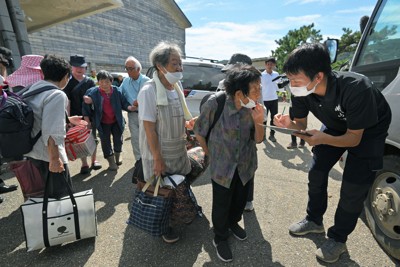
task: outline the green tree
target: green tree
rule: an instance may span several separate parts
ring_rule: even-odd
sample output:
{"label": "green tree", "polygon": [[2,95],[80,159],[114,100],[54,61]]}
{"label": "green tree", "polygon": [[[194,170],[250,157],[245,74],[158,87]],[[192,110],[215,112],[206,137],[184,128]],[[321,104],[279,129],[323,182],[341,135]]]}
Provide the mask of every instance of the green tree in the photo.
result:
{"label": "green tree", "polygon": [[277,49],[271,51],[273,56],[276,58],[277,64],[277,68],[278,72],[282,72],[282,68],[285,61],[290,52],[292,51],[300,45],[306,42],[319,42],[322,40],[322,36],[319,30],[314,29],[314,25],[313,23],[307,26],[305,25],[298,29],[290,30],[287,35],[280,39],[274,41],[279,45]]}
{"label": "green tree", "polygon": [[343,32],[343,33],[339,41],[339,45],[337,53],[337,60],[336,62],[332,64],[332,68],[336,70],[338,70],[342,68],[348,64],[351,60],[354,54],[361,37],[361,33],[362,32],[358,31],[353,32],[351,29],[347,28],[342,28]]}

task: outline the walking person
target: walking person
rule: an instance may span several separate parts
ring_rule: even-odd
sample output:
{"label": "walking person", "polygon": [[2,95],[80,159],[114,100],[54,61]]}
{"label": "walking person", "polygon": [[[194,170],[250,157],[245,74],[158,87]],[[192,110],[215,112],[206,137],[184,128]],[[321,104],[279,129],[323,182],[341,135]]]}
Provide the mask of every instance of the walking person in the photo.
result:
{"label": "walking person", "polygon": [[[277,92],[279,89],[276,82],[271,81],[279,76],[279,72],[273,71],[276,65],[276,61],[274,57],[268,57],[265,61],[265,69],[262,73],[261,79],[262,91],[262,97],[266,111],[266,120],[269,112],[270,116],[270,126],[275,126],[273,121],[274,117],[278,112],[278,97]],[[271,129],[270,134],[268,138],[272,143],[277,141],[275,137],[275,131]],[[267,124],[267,120],[263,123]]]}
{"label": "walking person", "polygon": [[[41,135],[33,147],[32,151],[25,155],[38,169],[45,180],[49,179],[50,188],[49,197],[54,198],[60,198],[68,194],[65,184],[61,179],[65,179],[72,188],[72,183],[68,167],[68,160],[64,145],[66,133],[66,113],[68,105],[68,97],[61,91],[67,85],[70,75],[70,64],[63,58],[47,54],[41,62],[40,66],[44,76],[44,80],[36,82],[24,94],[35,91],[49,85],[54,86],[54,89],[45,91],[28,98],[25,100],[32,109],[34,114],[34,122],[32,132],[32,136],[36,136],[41,130]],[[76,116],[70,122],[75,124],[80,121],[80,117]]]}
{"label": "walking person", "polygon": [[133,104],[133,110],[128,113],[128,124],[131,135],[131,143],[133,151],[135,158],[135,160],[139,160],[141,158],[140,154],[139,139],[139,127],[138,108],[138,104],[137,97],[140,90],[143,86],[151,78],[149,78],[141,73],[142,67],[140,62],[133,56],[129,56],[125,62],[125,69],[128,73],[129,77],[123,80],[120,86],[120,90],[129,103]]}
{"label": "walking person", "polygon": [[329,263],[336,262],[347,250],[346,241],[355,228],[359,217],[364,207],[364,201],[374,181],[377,171],[383,167],[383,156],[388,129],[391,121],[391,110],[383,95],[367,77],[353,72],[340,72],[332,71],[329,53],[323,45],[317,43],[303,45],[292,52],[285,63],[283,69],[290,81],[290,90],[296,96],[292,100],[294,121],[290,119],[289,115],[276,114],[274,121],[277,126],[302,130],[307,129],[307,117],[310,111],[325,125],[321,130],[306,130],[311,136],[296,134],[313,147],[313,158],[308,177],[308,201],[305,218],[289,226],[289,232],[294,235],[305,235],[311,233],[324,233],[323,216],[327,208],[327,189],[329,172],[347,149],[348,155],[343,174],[339,201],[335,214],[334,225],[328,229],[326,242],[316,252],[316,258]]}
{"label": "walking person", "polygon": [[[86,76],[87,64],[84,56],[80,55],[74,55],[70,57],[70,63],[72,67],[71,77],[70,78],[67,85],[64,90],[69,100],[69,116],[83,116],[82,109],[83,97],[88,89],[96,86],[96,83],[90,78]],[[81,158],[82,166],[81,164],[80,174],[89,174],[91,171],[91,169],[96,170],[101,169],[102,166],[96,157],[98,140],[96,134],[96,129],[92,129],[92,133],[96,142],[96,148],[93,153],[91,157],[91,165],[89,166],[88,162],[86,157]]]}
{"label": "walking person", "polygon": [[[102,148],[104,157],[108,162],[109,164],[108,170],[114,171],[118,171],[118,166],[122,164],[121,156],[123,140],[123,132],[125,125],[125,121],[122,114],[122,110],[128,111],[133,110],[133,106],[129,104],[118,88],[112,85],[113,77],[108,71],[100,70],[97,75],[97,78],[99,85],[88,90],[84,96],[83,115],[86,121],[90,124],[92,129],[96,129],[99,133]],[[113,138],[113,144],[111,144],[111,134]]]}
{"label": "walking person", "polygon": [[261,73],[253,66],[239,64],[228,70],[224,83],[226,98],[223,110],[220,117],[212,129],[207,142],[205,140],[216,112],[218,105],[217,99],[213,97],[203,104],[201,113],[195,123],[194,130],[196,137],[206,154],[209,158],[213,192],[212,217],[214,232],[213,244],[216,248],[218,258],[225,262],[229,262],[233,260],[232,252],[228,243],[228,239],[230,231],[239,240],[247,240],[247,232],[238,224],[241,219],[247,200],[250,182],[254,179],[254,175],[257,168],[257,153],[256,144],[262,142],[264,135],[264,129],[262,125],[264,114],[264,109],[262,104],[257,103],[261,93],[260,77]]}

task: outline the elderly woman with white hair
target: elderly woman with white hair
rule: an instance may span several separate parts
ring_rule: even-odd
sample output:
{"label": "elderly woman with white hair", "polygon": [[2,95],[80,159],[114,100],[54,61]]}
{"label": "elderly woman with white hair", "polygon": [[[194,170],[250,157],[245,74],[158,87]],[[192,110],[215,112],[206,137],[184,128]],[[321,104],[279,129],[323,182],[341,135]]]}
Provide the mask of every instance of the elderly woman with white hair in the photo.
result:
{"label": "elderly woman with white hair", "polygon": [[[139,109],[140,131],[139,137],[144,176],[146,180],[150,179],[153,175],[158,176],[166,173],[186,175],[191,171],[191,165],[187,156],[185,133],[185,123],[192,118],[186,104],[181,83],[178,81],[183,78],[182,71],[183,71],[181,58],[182,52],[178,45],[166,42],[161,42],[150,52],[150,60],[155,69],[152,79],[143,86],[138,95]],[[172,228],[170,228],[169,232],[162,236],[164,241],[168,243],[173,243],[179,240],[179,236],[173,233]]]}

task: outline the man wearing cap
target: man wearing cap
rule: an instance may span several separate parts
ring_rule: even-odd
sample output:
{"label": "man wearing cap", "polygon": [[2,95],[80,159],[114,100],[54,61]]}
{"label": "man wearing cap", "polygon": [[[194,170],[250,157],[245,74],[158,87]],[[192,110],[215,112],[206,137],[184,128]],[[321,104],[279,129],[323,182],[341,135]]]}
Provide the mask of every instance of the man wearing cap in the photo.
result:
{"label": "man wearing cap", "polygon": [[[228,62],[221,70],[224,73],[231,68],[236,64],[240,63],[243,64],[252,65],[252,61],[250,57],[244,54],[238,53],[234,53],[236,54],[233,54]],[[220,81],[218,85],[217,91],[225,89],[223,83],[224,83],[224,79]]]}
{"label": "man wearing cap", "polygon": [[[270,125],[273,126],[274,124],[273,120],[275,115],[278,113],[278,99],[277,92],[279,89],[276,83],[271,80],[279,76],[278,72],[274,71],[276,64],[276,60],[272,57],[268,57],[265,61],[265,69],[262,73],[261,79],[262,89],[262,95],[264,104],[266,108],[266,116],[268,116],[268,112],[270,112]],[[271,129],[269,138],[268,139],[272,142],[276,142],[275,131]],[[266,120],[265,123],[266,125]]]}
{"label": "man wearing cap", "polygon": [[[12,65],[12,53],[9,49],[4,47],[0,47],[0,92],[2,95],[2,90],[7,88],[8,86],[5,80],[7,77],[7,67],[13,66]],[[18,186],[17,185],[13,185],[7,186],[1,178],[0,181],[0,194],[1,194],[16,190]],[[0,203],[2,203],[3,199],[0,195]],[[0,156],[0,166],[2,158],[0,154]]]}
{"label": "man wearing cap", "polygon": [[[82,116],[82,107],[83,97],[88,89],[96,86],[94,81],[85,75],[87,67],[87,64],[84,56],[80,55],[74,55],[70,57],[70,63],[72,67],[71,77],[67,85],[63,91],[65,92],[69,100],[69,116],[73,116],[75,115]],[[92,162],[91,167],[89,167],[86,157],[81,159],[82,165],[80,172],[82,174],[86,174],[90,173],[91,169],[97,170],[102,167],[100,163],[96,160],[96,148],[91,158]],[[96,133],[95,129],[92,129],[92,132],[96,140]]]}
{"label": "man wearing cap", "polygon": [[17,92],[29,85],[30,85],[38,81],[43,80],[43,74],[40,67],[40,63],[44,56],[36,55],[26,55],[21,57],[21,66],[17,70],[7,77],[7,81],[9,85],[13,90],[13,92]]}
{"label": "man wearing cap", "polygon": [[137,97],[140,90],[143,86],[150,78],[142,74],[141,73],[142,67],[140,62],[133,56],[129,56],[125,62],[125,68],[130,78],[123,79],[122,83],[120,87],[122,94],[127,100],[128,102],[134,106],[134,110],[128,113],[128,122],[129,128],[131,135],[131,143],[134,154],[136,160],[139,160],[141,157],[139,145],[139,129],[138,108]]}

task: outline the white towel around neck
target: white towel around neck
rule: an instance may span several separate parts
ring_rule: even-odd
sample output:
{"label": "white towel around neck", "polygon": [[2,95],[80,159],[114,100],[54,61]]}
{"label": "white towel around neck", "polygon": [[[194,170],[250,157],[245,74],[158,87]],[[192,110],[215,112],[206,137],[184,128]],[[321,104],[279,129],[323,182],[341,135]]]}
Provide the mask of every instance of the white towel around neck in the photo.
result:
{"label": "white towel around neck", "polygon": [[[164,106],[168,105],[168,102],[166,90],[167,90],[163,84],[161,82],[158,76],[158,72],[154,70],[153,75],[153,79],[155,83],[156,87],[157,99],[157,105],[161,105]],[[180,99],[181,104],[184,112],[184,116],[185,120],[189,120],[193,118],[187,106],[184,95],[183,90],[181,87],[180,82],[178,82],[174,84],[174,88],[176,91]]]}

